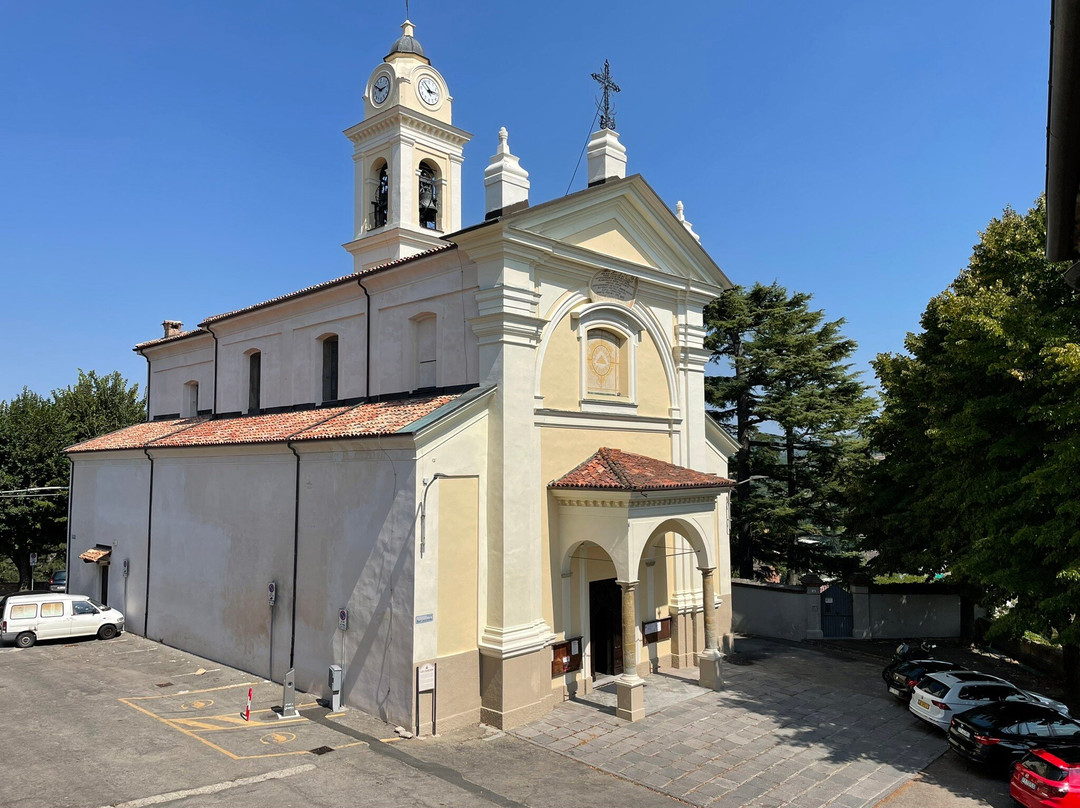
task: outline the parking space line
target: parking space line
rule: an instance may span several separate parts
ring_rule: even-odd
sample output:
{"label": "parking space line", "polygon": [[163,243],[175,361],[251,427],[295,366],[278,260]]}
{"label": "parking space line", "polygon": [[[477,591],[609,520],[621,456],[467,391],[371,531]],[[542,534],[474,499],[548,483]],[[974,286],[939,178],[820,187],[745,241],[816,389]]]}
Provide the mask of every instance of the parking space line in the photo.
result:
{"label": "parking space line", "polygon": [[160,794],[121,803],[114,804],[108,808],[143,808],[147,806],[170,802],[193,796],[212,794],[235,788],[275,779],[281,779],[310,771],[317,767],[313,764],[304,764],[290,768],[205,786]]}

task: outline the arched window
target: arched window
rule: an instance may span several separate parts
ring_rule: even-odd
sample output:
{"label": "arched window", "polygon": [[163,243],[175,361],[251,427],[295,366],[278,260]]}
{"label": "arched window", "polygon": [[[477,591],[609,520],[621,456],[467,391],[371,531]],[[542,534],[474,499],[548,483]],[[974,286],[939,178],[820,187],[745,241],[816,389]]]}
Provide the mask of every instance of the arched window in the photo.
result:
{"label": "arched window", "polygon": [[247,413],[258,413],[261,406],[261,353],[258,351],[253,351],[248,356],[248,400]]}
{"label": "arched window", "polygon": [[181,410],[181,417],[188,418],[198,415],[198,395],[199,385],[197,381],[189,381],[184,386]]}
{"label": "arched window", "polygon": [[335,334],[322,338],[322,403],[339,400],[338,386],[338,338]]}
{"label": "arched window", "polygon": [[613,331],[602,328],[593,328],[587,332],[586,371],[586,388],[588,396],[605,396],[624,397],[628,395],[627,375],[626,339]]}
{"label": "arched window", "polygon": [[435,167],[425,161],[420,163],[418,177],[419,223],[421,227],[429,229],[438,229],[438,221],[439,207],[437,173]]}
{"label": "arched window", "polygon": [[388,216],[388,209],[389,187],[387,166],[385,162],[380,160],[374,170],[374,185],[371,204],[372,208],[372,229],[379,228],[386,225]]}
{"label": "arched window", "polygon": [[413,323],[416,377],[415,389],[433,388],[437,386],[436,361],[437,352],[436,333],[436,317],[432,313],[416,318]]}

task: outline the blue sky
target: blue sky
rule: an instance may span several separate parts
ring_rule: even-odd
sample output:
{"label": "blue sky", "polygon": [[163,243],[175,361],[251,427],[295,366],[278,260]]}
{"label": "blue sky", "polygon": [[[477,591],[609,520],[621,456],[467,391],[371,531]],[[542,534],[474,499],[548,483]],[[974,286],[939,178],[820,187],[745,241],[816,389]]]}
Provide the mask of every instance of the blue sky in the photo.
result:
{"label": "blue sky", "polygon": [[[464,166],[463,223],[482,218],[482,173],[503,125],[531,178],[534,204],[565,193],[594,114],[595,86],[588,77],[608,59],[619,85],[617,127],[628,150],[630,172],[640,172],[672,207],[679,198],[706,248],[736,283],[772,282],[810,293],[831,318],[846,317],[861,369],[880,351],[898,351],[931,296],[942,290],[966,263],[981,228],[1007,204],[1025,210],[1043,189],[1049,0],[868,3],[863,0],[616,3],[607,14],[580,3],[443,2],[412,0],[418,38],[451,87],[455,125],[474,133]],[[339,246],[350,238],[352,203],[351,147],[340,131],[362,119],[364,82],[399,34],[405,4],[359,0],[132,2],[0,2],[0,400],[28,387],[42,393],[73,382],[78,368],[120,372],[142,384],[146,366],[130,347],[158,335],[165,318],[186,323],[350,272],[352,259]]]}

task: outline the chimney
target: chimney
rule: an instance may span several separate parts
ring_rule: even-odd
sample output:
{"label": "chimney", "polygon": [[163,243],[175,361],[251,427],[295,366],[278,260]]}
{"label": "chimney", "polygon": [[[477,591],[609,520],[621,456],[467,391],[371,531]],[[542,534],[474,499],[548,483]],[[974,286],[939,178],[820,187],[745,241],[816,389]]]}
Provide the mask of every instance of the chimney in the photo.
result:
{"label": "chimney", "polygon": [[527,172],[519,165],[519,158],[510,153],[508,145],[508,133],[506,127],[501,127],[498,134],[499,144],[484,173],[485,197],[485,220],[490,219],[528,207],[528,194],[530,185]]}
{"label": "chimney", "polygon": [[164,338],[168,338],[176,335],[182,332],[183,326],[183,322],[176,320],[166,320],[162,323],[164,334]]}
{"label": "chimney", "polygon": [[676,218],[697,242],[700,243],[700,236],[693,231],[692,224],[685,218],[684,211],[684,206],[681,200],[676,203]]}
{"label": "chimney", "polygon": [[593,186],[603,183],[611,179],[626,177],[626,149],[619,141],[619,134],[612,129],[603,128],[593,134],[587,146],[588,186]]}

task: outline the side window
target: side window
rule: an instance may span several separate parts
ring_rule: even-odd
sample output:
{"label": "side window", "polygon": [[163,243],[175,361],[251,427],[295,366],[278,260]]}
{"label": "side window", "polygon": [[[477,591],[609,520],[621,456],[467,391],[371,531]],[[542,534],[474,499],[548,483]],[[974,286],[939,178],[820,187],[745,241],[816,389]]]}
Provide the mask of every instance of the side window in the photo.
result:
{"label": "side window", "polygon": [[255,351],[248,355],[248,400],[247,413],[256,413],[260,410],[261,404],[261,352]]}
{"label": "side window", "polygon": [[64,613],[63,602],[50,602],[41,604],[41,618],[49,618],[62,617]]}
{"label": "side window", "polygon": [[1045,718],[1030,720],[1027,723],[1028,734],[1037,737],[1043,738],[1051,736],[1050,722]]}
{"label": "side window", "polygon": [[76,601],[72,602],[73,610],[74,615],[89,615],[98,614],[98,610],[87,601]]}
{"label": "side window", "polygon": [[414,333],[416,380],[414,389],[432,388],[437,386],[437,352],[436,329],[437,321],[435,315],[425,315],[413,320]]}
{"label": "side window", "polygon": [[965,686],[960,689],[958,696],[959,700],[970,701],[977,700],[981,698],[979,694],[981,689],[977,686]]}
{"label": "side window", "polygon": [[37,615],[37,604],[20,604],[11,606],[10,615],[10,619],[34,619]]}
{"label": "side window", "polygon": [[1080,724],[1062,717],[1060,718],[1054,718],[1050,720],[1050,727],[1054,736],[1059,737],[1064,737],[1073,739],[1080,738]]}
{"label": "side window", "polygon": [[612,331],[600,328],[595,328],[588,331],[586,360],[587,364],[587,394],[591,396],[606,396],[623,397],[628,396],[626,350],[626,339]]}
{"label": "side window", "polygon": [[184,385],[182,405],[181,406],[181,417],[187,418],[194,417],[198,414],[198,400],[199,384],[195,381],[190,381]]}
{"label": "side window", "polygon": [[338,387],[338,348],[339,344],[337,335],[326,336],[322,341],[322,402],[337,401],[339,396]]}
{"label": "side window", "polygon": [[998,702],[1006,700],[1010,696],[1017,695],[1017,690],[1006,686],[990,685],[984,688],[984,694],[982,698]]}

